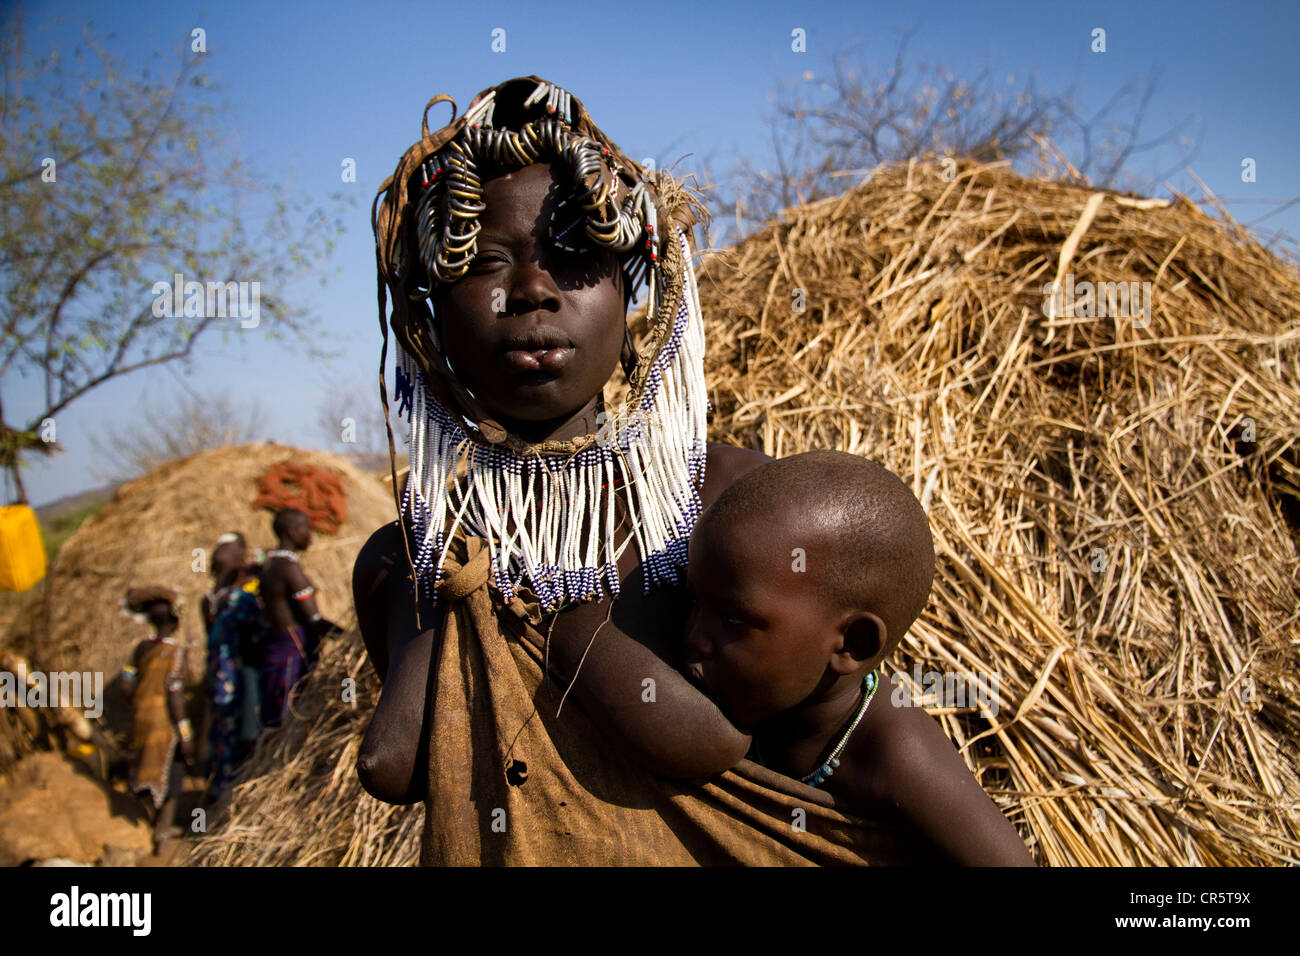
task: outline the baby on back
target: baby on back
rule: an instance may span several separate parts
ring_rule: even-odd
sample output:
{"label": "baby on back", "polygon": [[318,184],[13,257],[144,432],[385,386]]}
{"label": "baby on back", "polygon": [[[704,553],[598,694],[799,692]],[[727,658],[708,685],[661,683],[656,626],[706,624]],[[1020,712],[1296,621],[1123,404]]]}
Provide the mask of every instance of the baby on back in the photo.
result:
{"label": "baby on back", "polygon": [[901,705],[880,685],[879,669],[926,605],[935,568],[929,521],[915,496],[897,477],[867,458],[823,450],[769,462],[741,476],[702,514],[690,539],[688,578],[695,602],[687,630],[686,672],[739,729],[754,736],[751,757],[769,768],[823,789],[862,815],[893,824],[914,840],[918,859],[969,865],[1034,865],[1019,835],[980,787],[937,722],[920,707]]}

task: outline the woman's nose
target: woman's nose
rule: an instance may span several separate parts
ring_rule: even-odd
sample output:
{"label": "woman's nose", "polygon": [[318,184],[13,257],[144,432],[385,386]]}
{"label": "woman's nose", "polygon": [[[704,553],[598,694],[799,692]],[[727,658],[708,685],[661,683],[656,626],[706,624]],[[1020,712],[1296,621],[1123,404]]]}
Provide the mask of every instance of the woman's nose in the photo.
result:
{"label": "woman's nose", "polygon": [[511,314],[524,314],[536,311],[556,311],[560,306],[558,286],[550,273],[535,256],[529,255],[515,267],[512,274],[507,306]]}

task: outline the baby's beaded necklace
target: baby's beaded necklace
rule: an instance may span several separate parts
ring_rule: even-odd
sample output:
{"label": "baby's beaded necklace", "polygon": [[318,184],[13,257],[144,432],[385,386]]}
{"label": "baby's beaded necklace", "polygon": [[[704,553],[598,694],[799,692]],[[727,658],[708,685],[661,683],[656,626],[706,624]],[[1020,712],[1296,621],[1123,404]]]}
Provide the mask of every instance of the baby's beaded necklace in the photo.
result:
{"label": "baby's beaded necklace", "polygon": [[[853,720],[825,762],[810,773],[800,778],[801,783],[813,787],[817,787],[833,774],[834,770],[840,766],[840,756],[852,734],[863,719],[879,683],[877,673],[874,669],[863,680],[864,696]],[[761,753],[755,743],[754,753],[762,765]]]}

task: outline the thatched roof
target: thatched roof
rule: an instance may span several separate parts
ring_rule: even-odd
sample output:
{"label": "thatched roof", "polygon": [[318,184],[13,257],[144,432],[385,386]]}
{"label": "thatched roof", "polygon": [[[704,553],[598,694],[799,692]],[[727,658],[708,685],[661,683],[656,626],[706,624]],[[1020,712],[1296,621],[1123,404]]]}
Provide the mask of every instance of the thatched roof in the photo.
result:
{"label": "thatched roof", "polygon": [[[780,455],[834,447],[876,458],[911,484],[931,515],[939,563],[931,603],[896,654],[896,667],[997,679],[999,712],[936,711],[975,773],[1045,864],[1256,864],[1300,861],[1299,762],[1297,487],[1300,456],[1300,274],[1232,224],[1181,200],[1166,204],[1016,176],[1004,166],[961,166],[951,182],[934,163],[888,167],[841,197],[789,211],[785,220],[704,264],[699,285],[709,333],[708,381],[715,408],[711,437]],[[363,668],[354,644],[330,647],[307,695],[322,702],[312,724],[291,726],[265,747],[237,793],[234,824],[199,845],[197,862],[267,863],[413,860],[419,809],[390,810],[362,795],[351,765],[375,688],[371,677],[355,711],[331,700],[330,685]],[[1126,317],[1047,318],[1043,285],[1071,282],[1150,282],[1150,325]]]}

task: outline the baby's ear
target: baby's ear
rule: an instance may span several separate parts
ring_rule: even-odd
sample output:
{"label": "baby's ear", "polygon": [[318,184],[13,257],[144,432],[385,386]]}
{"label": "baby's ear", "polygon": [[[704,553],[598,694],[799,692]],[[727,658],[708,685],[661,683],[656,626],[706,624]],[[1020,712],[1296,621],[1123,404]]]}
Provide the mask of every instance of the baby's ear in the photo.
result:
{"label": "baby's ear", "polygon": [[831,665],[839,674],[851,674],[865,667],[873,668],[883,659],[888,643],[888,631],[885,622],[877,615],[868,611],[854,611],[841,622],[843,640],[833,657]]}

